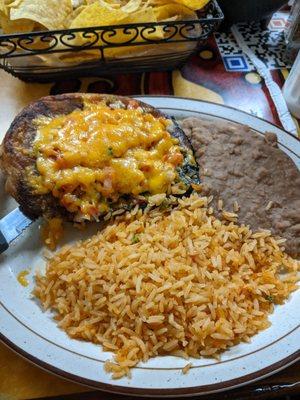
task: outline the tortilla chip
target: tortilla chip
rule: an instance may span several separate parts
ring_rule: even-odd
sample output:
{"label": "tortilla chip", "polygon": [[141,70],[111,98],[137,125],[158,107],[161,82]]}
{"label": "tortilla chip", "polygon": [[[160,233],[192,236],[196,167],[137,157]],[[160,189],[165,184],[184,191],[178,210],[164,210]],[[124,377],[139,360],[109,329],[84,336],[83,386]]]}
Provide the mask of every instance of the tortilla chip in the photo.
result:
{"label": "tortilla chip", "polygon": [[[150,46],[156,46],[155,44],[151,45],[136,45],[120,47],[110,48],[105,48],[104,53],[106,57],[111,58],[117,57],[127,54],[129,58],[135,53],[139,53],[142,48],[146,48]],[[133,13],[120,23],[132,24],[136,23],[151,22],[157,22],[155,14],[152,8],[150,8]],[[141,35],[141,27],[139,30],[139,34],[135,41],[131,44],[138,43],[145,43],[145,39],[154,40],[160,40],[164,38],[164,34],[162,28],[157,26],[153,33],[151,27],[143,31],[143,38]],[[116,35],[108,39],[110,43],[116,43],[116,44],[129,42],[130,39],[135,36],[136,32],[135,29],[128,28],[128,34],[124,34],[123,29],[118,29]]]}
{"label": "tortilla chip", "polygon": [[197,17],[196,13],[192,10],[180,4],[169,3],[169,4],[164,5],[157,7],[153,8],[158,21],[167,20],[171,18],[177,16],[181,18],[179,19],[185,19],[183,18],[188,17],[191,19],[197,19]]}
{"label": "tortilla chip", "polygon": [[[106,7],[99,5],[99,3],[93,3],[82,11],[69,26],[73,28],[96,26],[117,25],[123,25],[148,22],[157,22],[156,16],[152,7],[134,12],[130,13],[126,13],[121,9],[109,9]],[[128,28],[126,33],[124,32],[124,28],[117,28],[114,33],[111,31],[106,32],[103,37],[104,41],[99,41],[97,45],[107,46],[106,40],[109,44],[119,44],[126,43],[133,39],[136,35],[136,30]],[[144,38],[154,40],[158,40],[163,38],[163,32],[161,27],[157,27],[153,33],[151,27],[143,32],[143,38],[139,35],[134,42],[144,42]],[[79,46],[81,42],[86,42],[86,40],[78,36],[73,43]],[[110,53],[118,54],[124,48],[110,48]]]}
{"label": "tortilla chip", "polygon": [[117,24],[128,16],[128,14],[121,10],[117,10],[101,5],[97,2],[85,7],[77,17],[73,21],[70,26],[70,28],[79,28],[99,26],[105,26]]}
{"label": "tortilla chip", "polygon": [[174,0],[175,3],[182,4],[189,8],[193,10],[199,10],[203,8],[204,6],[210,2],[210,0]]}
{"label": "tortilla chip", "polygon": [[111,9],[120,9],[121,7],[121,3],[115,3],[114,1],[106,0],[97,0],[98,3],[103,6],[107,7]]}
{"label": "tortilla chip", "polygon": [[73,12],[72,4],[71,0],[22,0],[21,2],[16,2],[9,5],[10,11],[10,19],[13,21],[21,19],[26,19],[37,22],[42,25],[49,30],[62,29],[66,27],[65,23],[69,14]]}
{"label": "tortilla chip", "polygon": [[140,8],[141,10],[142,1],[144,0],[129,0],[128,3],[121,7],[121,8],[124,12],[131,13],[138,11]]}
{"label": "tortilla chip", "polygon": [[135,46],[130,46],[121,48],[113,49],[105,49],[104,53],[106,58],[109,59],[135,58],[141,57],[155,55],[163,54],[167,55],[168,53],[172,55],[176,52],[185,51],[189,50],[192,51],[196,46],[196,42],[174,43],[163,43],[158,46],[154,44]]}
{"label": "tortilla chip", "polygon": [[[45,28],[51,30],[67,28],[85,28],[118,25],[153,23],[160,21],[173,21],[181,19],[198,19],[193,10],[203,7],[210,0],[0,0],[0,22],[5,33],[24,32]],[[108,57],[117,57],[125,55],[148,53],[148,46],[158,49],[155,41],[159,42],[167,35],[160,26],[154,28],[150,26],[146,28],[140,28],[136,38],[136,29],[127,28],[124,33],[124,27],[110,30],[104,34],[103,40],[92,34],[90,38],[78,33],[74,39],[70,38],[70,45],[78,46],[85,45],[87,51],[74,54],[61,54],[59,58],[65,62],[82,62],[97,58],[100,50],[88,50],[88,45],[103,47]],[[47,48],[51,43],[40,43],[37,38],[31,45],[35,48]],[[110,44],[125,44],[130,43],[130,46],[106,48]],[[145,40],[153,40],[153,44],[149,45],[145,44]],[[60,43],[57,49],[63,49],[64,45]],[[134,42],[129,43],[134,38]],[[93,40],[98,41],[93,44]],[[134,47],[136,43],[140,44]]]}
{"label": "tortilla chip", "polygon": [[9,7],[18,7],[22,1],[23,0],[3,0],[3,3],[7,10],[7,16],[9,13]]}
{"label": "tortilla chip", "polygon": [[168,4],[176,4],[173,1],[175,0],[149,0],[149,1],[152,6],[153,7],[157,7]]}
{"label": "tortilla chip", "polygon": [[65,22],[67,27],[70,28],[70,26],[74,19],[84,10],[86,6],[82,5],[82,6],[77,7],[79,8],[74,9],[72,13],[67,17],[66,22]]}
{"label": "tortilla chip", "polygon": [[83,50],[78,53],[79,52],[58,53],[58,57],[62,62],[76,64],[80,64],[85,62],[89,62],[93,60],[96,60],[100,58],[100,54],[99,50],[93,49],[91,50]]}
{"label": "tortilla chip", "polygon": [[3,0],[0,0],[0,15],[5,15],[6,13],[6,8],[4,4]]}
{"label": "tortilla chip", "polygon": [[33,21],[28,20],[24,19],[20,19],[16,21],[10,21],[6,16],[1,14],[0,17],[0,24],[2,28],[4,34],[8,34],[19,33],[29,32],[33,31],[35,24]]}
{"label": "tortilla chip", "polygon": [[8,6],[12,3],[18,4],[22,1],[20,0],[15,0],[17,1],[11,0],[0,0],[0,15],[7,17],[9,20],[9,10]]}
{"label": "tortilla chip", "polygon": [[[122,22],[122,24],[133,24],[138,23],[157,22],[157,18],[153,8],[152,7],[148,7],[148,8],[141,10],[135,12],[131,14],[125,19]],[[163,32],[161,27],[156,27],[154,31],[155,32],[151,32],[152,28],[150,26],[148,30],[147,28],[143,33],[144,36],[152,40],[159,39],[163,38]]]}
{"label": "tortilla chip", "polygon": [[84,0],[71,0],[73,9],[76,9],[82,6],[86,5],[86,1]]}
{"label": "tortilla chip", "polygon": [[117,7],[115,8],[120,8],[122,4],[121,4],[120,0],[85,0],[85,3],[88,5],[92,4],[96,2],[101,4],[105,3],[105,5],[110,5],[112,8]]}

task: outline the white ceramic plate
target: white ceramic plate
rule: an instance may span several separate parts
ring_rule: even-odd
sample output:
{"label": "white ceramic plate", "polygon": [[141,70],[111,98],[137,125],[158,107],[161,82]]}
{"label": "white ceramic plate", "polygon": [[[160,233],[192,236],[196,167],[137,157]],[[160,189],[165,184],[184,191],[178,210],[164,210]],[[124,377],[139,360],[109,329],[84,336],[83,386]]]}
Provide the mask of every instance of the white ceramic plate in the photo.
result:
{"label": "white ceramic plate", "polygon": [[[0,331],[2,340],[21,355],[42,367],[63,377],[97,388],[114,392],[147,396],[176,396],[211,393],[239,386],[267,376],[288,366],[300,358],[299,344],[300,340],[300,290],[294,293],[285,305],[277,307],[271,318],[272,326],[254,337],[250,343],[238,345],[225,352],[219,362],[208,359],[192,360],[194,366],[187,375],[183,375],[181,369],[187,364],[185,360],[174,357],[165,357],[155,358],[133,370],[131,379],[124,378],[114,382],[103,370],[103,363],[112,355],[101,350],[100,346],[68,338],[66,334],[58,328],[49,313],[43,313],[31,295],[34,271],[38,268],[43,268],[44,262],[41,256],[42,246],[39,237],[39,227],[37,222],[23,234],[6,253],[0,256]],[[234,121],[246,124],[262,134],[268,131],[275,132],[283,150],[289,155],[300,168],[300,140],[271,124],[243,112],[222,105],[172,97],[150,96],[138,98],[169,114],[178,117],[193,116]],[[17,281],[18,273],[28,267],[30,271],[29,279],[30,285],[24,289]],[[0,215],[4,215],[12,206],[2,192],[0,199]],[[79,237],[80,232],[70,232],[70,237]],[[91,227],[86,236],[96,228]]]}

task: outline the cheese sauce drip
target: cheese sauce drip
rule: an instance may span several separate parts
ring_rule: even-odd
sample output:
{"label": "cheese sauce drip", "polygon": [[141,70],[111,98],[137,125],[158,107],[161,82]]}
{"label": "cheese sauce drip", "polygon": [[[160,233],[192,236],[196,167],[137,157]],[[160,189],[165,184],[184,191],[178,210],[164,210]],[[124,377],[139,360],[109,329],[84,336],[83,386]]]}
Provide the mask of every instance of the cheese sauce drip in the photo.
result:
{"label": "cheese sauce drip", "polygon": [[47,119],[37,120],[37,134],[33,149],[35,155],[37,159],[36,166],[39,175],[30,174],[30,182],[38,194],[52,193],[69,212],[78,213],[84,217],[90,219],[109,210],[108,202],[116,202],[121,195],[137,195],[147,192],[151,195],[169,192],[171,185],[179,178],[175,168],[183,162],[183,157],[177,139],[173,138],[168,131],[170,121],[164,118],[156,118],[152,115],[139,109],[110,108],[105,103],[93,104],[86,103],[83,110],[75,110],[70,114]]}
{"label": "cheese sauce drip", "polygon": [[21,273],[20,271],[17,277],[18,282],[23,286],[26,287],[30,284],[29,283],[27,279],[27,276],[29,273],[30,272],[26,270],[22,270]]}

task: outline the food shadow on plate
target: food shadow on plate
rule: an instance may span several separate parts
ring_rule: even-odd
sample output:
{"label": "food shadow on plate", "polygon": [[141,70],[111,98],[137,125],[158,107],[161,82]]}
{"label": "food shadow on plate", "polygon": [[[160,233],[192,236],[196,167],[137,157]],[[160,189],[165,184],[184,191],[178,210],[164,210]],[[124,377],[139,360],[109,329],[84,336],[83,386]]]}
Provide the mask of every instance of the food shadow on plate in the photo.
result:
{"label": "food shadow on plate", "polygon": [[3,190],[0,191],[0,218],[4,217],[4,216],[10,212],[16,207],[16,203],[11,197],[6,194],[5,190],[4,190],[5,183],[5,179],[3,174],[0,170],[0,187],[4,189]]}

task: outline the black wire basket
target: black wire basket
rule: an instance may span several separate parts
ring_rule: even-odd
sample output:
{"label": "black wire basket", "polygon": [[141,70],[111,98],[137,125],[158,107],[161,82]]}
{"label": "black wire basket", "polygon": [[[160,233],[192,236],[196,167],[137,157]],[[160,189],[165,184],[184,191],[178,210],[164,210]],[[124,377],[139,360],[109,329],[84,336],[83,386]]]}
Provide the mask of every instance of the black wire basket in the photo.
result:
{"label": "black wire basket", "polygon": [[19,34],[0,35],[0,67],[15,76],[26,81],[47,82],[60,79],[91,75],[105,75],[109,74],[172,70],[179,67],[185,63],[189,56],[197,50],[198,46],[203,45],[211,33],[217,28],[224,18],[221,10],[216,0],[212,0],[205,8],[197,13],[198,19],[194,20],[171,21],[152,23],[140,23],[132,24],[49,31],[43,31]]}

